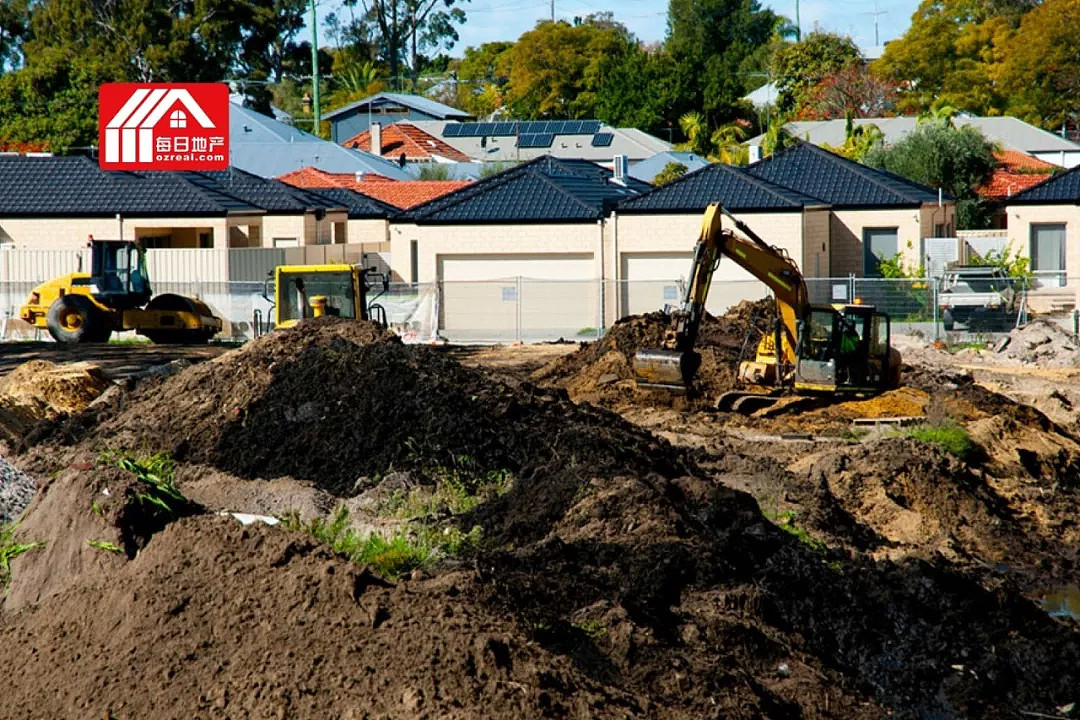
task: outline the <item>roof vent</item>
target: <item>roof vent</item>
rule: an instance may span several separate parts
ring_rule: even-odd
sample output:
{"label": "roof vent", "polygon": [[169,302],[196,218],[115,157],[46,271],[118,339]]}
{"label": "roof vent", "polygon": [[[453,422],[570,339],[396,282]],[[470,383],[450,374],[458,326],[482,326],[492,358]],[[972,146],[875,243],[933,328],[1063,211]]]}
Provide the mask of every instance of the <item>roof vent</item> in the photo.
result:
{"label": "roof vent", "polygon": [[762,150],[760,145],[750,145],[748,149],[749,149],[749,162],[754,163],[760,161],[762,154]]}
{"label": "roof vent", "polygon": [[355,180],[358,184],[359,183],[363,182],[364,174],[366,174],[362,171],[356,171],[355,174]]}
{"label": "roof vent", "polygon": [[613,176],[615,181],[624,184],[628,175],[628,156],[623,154],[614,155],[613,166]]}

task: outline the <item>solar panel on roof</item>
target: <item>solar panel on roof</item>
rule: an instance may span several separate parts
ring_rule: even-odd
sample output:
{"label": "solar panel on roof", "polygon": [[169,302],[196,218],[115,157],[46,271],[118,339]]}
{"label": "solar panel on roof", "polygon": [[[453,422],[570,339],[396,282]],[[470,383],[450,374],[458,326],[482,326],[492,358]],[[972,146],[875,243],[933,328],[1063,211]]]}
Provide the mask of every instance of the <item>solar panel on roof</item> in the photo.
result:
{"label": "solar panel on roof", "polygon": [[520,123],[519,134],[531,134],[542,131],[537,127],[542,125],[542,123],[532,121]]}
{"label": "solar panel on roof", "polygon": [[581,121],[568,121],[564,123],[563,134],[579,134],[582,132],[583,122]]}
{"label": "solar panel on roof", "polygon": [[477,134],[481,136],[486,136],[494,134],[495,123],[477,123]]}
{"label": "solar panel on roof", "polygon": [[551,146],[554,140],[554,135],[551,133],[530,133],[520,135],[517,146],[520,148],[546,148]]}
{"label": "solar panel on roof", "polygon": [[443,131],[443,137],[459,137],[461,130],[461,125],[453,123],[449,123],[444,126]]}
{"label": "solar panel on roof", "polygon": [[551,133],[557,135],[563,133],[564,122],[560,121],[548,121],[543,132]]}
{"label": "solar panel on roof", "polygon": [[613,140],[613,133],[595,133],[592,138],[591,145],[594,147],[607,147],[611,145]]}
{"label": "solar panel on roof", "polygon": [[495,128],[491,134],[494,136],[512,136],[514,133],[514,129],[515,123],[509,122],[501,122],[495,124]]}
{"label": "solar panel on roof", "polygon": [[594,120],[582,121],[582,127],[580,131],[583,134],[591,134],[599,132],[601,125],[600,121]]}

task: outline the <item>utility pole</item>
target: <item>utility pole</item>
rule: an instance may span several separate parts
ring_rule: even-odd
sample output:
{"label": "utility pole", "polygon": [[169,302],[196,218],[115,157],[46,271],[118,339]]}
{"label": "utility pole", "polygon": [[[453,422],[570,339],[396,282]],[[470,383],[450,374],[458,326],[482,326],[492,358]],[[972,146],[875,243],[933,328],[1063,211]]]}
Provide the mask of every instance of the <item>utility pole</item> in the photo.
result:
{"label": "utility pole", "polygon": [[799,8],[799,0],[795,0],[795,20],[796,42],[801,42],[801,28]]}
{"label": "utility pole", "polygon": [[550,7],[551,18],[551,22],[554,23],[555,21],[555,0],[551,0]]}
{"label": "utility pole", "polygon": [[313,85],[312,98],[314,123],[313,128],[313,132],[317,137],[320,130],[321,113],[320,100],[320,86],[318,62],[318,34],[316,8],[316,0],[310,0],[311,19],[312,31],[312,77]]}
{"label": "utility pole", "polygon": [[875,48],[880,46],[879,36],[878,16],[885,14],[888,12],[879,10],[878,0],[875,0],[875,11],[867,11],[863,14],[873,15],[874,17]]}

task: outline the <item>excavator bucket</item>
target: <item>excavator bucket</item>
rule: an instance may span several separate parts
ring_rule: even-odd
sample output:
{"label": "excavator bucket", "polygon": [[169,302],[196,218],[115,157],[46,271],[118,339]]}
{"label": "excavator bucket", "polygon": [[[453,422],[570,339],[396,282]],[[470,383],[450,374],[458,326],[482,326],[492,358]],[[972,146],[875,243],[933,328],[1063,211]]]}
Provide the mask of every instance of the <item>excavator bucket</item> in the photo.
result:
{"label": "excavator bucket", "polygon": [[644,349],[635,354],[633,361],[635,381],[639,387],[658,389],[681,393],[686,391],[696,373],[701,361],[700,355],[692,350],[683,352],[660,349]]}

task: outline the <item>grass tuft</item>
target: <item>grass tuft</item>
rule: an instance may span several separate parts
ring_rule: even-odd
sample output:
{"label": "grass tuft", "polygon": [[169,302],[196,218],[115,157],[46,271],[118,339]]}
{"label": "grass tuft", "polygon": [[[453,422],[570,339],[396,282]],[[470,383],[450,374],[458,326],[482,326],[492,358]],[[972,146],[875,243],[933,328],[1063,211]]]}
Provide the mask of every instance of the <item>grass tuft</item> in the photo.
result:
{"label": "grass tuft", "polygon": [[10,562],[25,552],[45,546],[46,542],[15,543],[14,535],[19,523],[14,523],[0,526],[0,589],[6,589],[10,583],[11,577]]}
{"label": "grass tuft", "polygon": [[970,437],[966,429],[954,422],[946,422],[938,425],[923,424],[902,429],[901,434],[926,443],[935,444],[962,460],[968,461],[975,455],[977,447]]}
{"label": "grass tuft", "polygon": [[176,462],[166,453],[160,453],[137,460],[132,454],[125,452],[102,453],[101,459],[105,462],[133,474],[143,487],[132,495],[132,500],[153,518],[167,523],[180,517],[189,502],[176,487],[174,481]]}
{"label": "grass tuft", "polygon": [[305,524],[294,510],[281,519],[284,529],[302,532],[329,546],[337,553],[358,564],[369,565],[388,577],[397,578],[413,570],[430,566],[442,557],[457,555],[479,543],[483,530],[478,526],[466,533],[453,526],[447,526],[440,531],[422,527],[412,528],[407,525],[400,527],[393,535],[385,536],[375,533],[363,535],[349,527],[349,510],[341,505],[330,518],[315,518]]}
{"label": "grass tuft", "polygon": [[96,540],[87,540],[87,545],[92,548],[103,551],[115,553],[123,553],[124,551],[121,547],[112,542]]}

